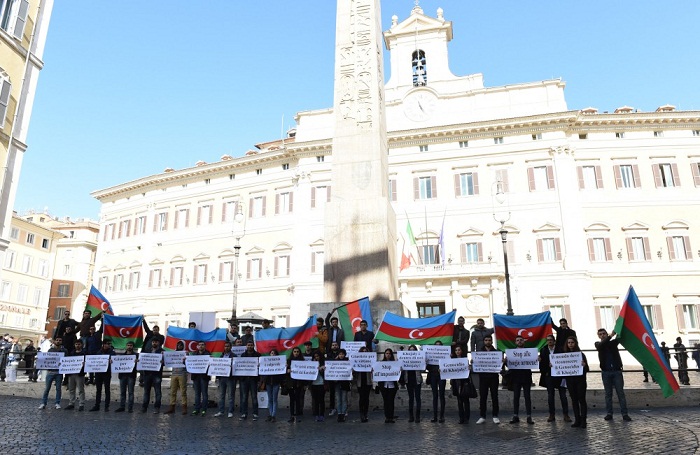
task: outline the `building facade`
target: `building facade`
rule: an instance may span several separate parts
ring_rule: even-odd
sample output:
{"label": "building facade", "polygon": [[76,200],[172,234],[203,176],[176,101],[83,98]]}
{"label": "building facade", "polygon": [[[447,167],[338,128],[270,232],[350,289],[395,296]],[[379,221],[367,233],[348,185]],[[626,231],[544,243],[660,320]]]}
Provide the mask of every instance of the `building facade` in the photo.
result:
{"label": "building facade", "polygon": [[0,260],[10,244],[10,227],[12,223],[14,201],[24,152],[27,148],[26,140],[39,73],[43,66],[42,59],[54,0],[1,0],[0,5],[0,164],[3,170],[0,176]]}
{"label": "building facade", "polygon": [[[700,338],[698,270],[700,214],[700,113],[663,106],[653,112],[640,112],[625,106],[610,114],[593,109],[568,110],[562,80],[549,80],[498,87],[484,87],[482,75],[454,76],[449,69],[448,46],[454,27],[440,8],[433,19],[417,7],[401,23],[396,16],[383,38],[390,53],[391,78],[385,85],[389,154],[389,191],[396,216],[397,248],[412,259],[398,274],[397,286],[405,314],[415,318],[455,310],[470,322],[506,311],[504,248],[508,258],[512,305],[517,315],[551,310],[555,319],[565,315],[585,343],[593,342],[597,327],[612,328],[628,286],[633,284],[659,337],[669,342],[679,335],[692,342]],[[166,171],[92,193],[102,204],[95,281],[119,314],[141,314],[163,326],[185,324],[190,311],[214,311],[222,325],[231,316],[235,273],[238,269],[237,312],[253,311],[273,320],[277,326],[296,325],[308,317],[310,303],[323,300],[324,205],[334,196],[331,187],[333,112],[328,109],[297,114],[297,125],[285,139],[260,144],[240,158],[224,156],[216,163],[199,162],[194,168]],[[241,247],[238,268],[234,249],[238,241]],[[409,223],[416,243],[407,233]]]}

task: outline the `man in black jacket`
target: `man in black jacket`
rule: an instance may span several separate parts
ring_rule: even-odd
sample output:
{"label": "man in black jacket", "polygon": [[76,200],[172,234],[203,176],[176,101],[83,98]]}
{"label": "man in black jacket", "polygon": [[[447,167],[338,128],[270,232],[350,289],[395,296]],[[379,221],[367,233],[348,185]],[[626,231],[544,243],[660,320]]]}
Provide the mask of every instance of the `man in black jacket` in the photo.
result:
{"label": "man in black jacket", "polygon": [[605,392],[606,412],[605,420],[612,420],[613,416],[612,393],[613,388],[615,388],[624,422],[633,420],[629,417],[624,389],[624,381],[622,372],[623,364],[618,349],[619,339],[611,339],[616,335],[614,331],[609,336],[605,328],[600,328],[597,333],[600,341],[595,343],[599,359],[602,372],[602,380]]}
{"label": "man in black jacket", "polygon": [[457,321],[458,323],[454,328],[452,343],[453,352],[456,346],[460,346],[465,356],[468,351],[469,345],[470,331],[464,326],[465,320],[463,317],[459,317]]}
{"label": "man in black jacket", "polygon": [[556,334],[556,347],[558,353],[564,353],[566,346],[566,340],[570,337],[576,338],[576,332],[568,326],[568,320],[562,317],[559,321],[560,325],[558,327],[552,319],[551,323],[554,330]]}
{"label": "man in black jacket", "polygon": [[565,351],[556,346],[557,343],[554,336],[550,334],[546,339],[546,345],[540,350],[539,359],[541,377],[541,381],[540,385],[547,387],[548,397],[548,405],[549,413],[548,422],[553,422],[555,419],[555,389],[558,390],[565,422],[571,422],[568,412],[568,401],[566,395],[566,388],[561,386],[561,377],[552,377],[551,372],[551,366],[550,355],[562,353]]}
{"label": "man in black jacket", "polygon": [[[106,372],[101,372],[95,373],[96,397],[95,405],[89,410],[92,412],[99,411],[101,405],[102,391],[104,387],[105,402],[104,411],[108,413],[111,400],[110,388],[111,380],[111,368],[109,365]],[[112,349],[111,340],[103,340],[101,349],[96,355],[106,355],[110,356],[115,355],[115,351]]]}
{"label": "man in black jacket", "polygon": [[[513,402],[514,415],[509,423],[516,424],[520,422],[519,415],[519,404],[521,389],[524,396],[527,419],[527,424],[535,424],[531,416],[531,398],[532,372],[529,368],[527,369],[509,369],[510,374],[512,381],[514,395]],[[524,348],[524,338],[521,336],[517,336],[515,340],[516,349],[520,349]]]}

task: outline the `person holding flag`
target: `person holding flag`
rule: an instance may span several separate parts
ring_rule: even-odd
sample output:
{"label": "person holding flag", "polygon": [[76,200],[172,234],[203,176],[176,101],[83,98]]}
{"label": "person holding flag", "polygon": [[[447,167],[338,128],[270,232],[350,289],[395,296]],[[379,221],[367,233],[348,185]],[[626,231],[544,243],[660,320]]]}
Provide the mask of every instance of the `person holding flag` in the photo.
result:
{"label": "person holding flag", "polygon": [[623,364],[619,353],[618,346],[621,340],[617,339],[613,340],[616,334],[614,330],[609,336],[606,329],[600,328],[597,333],[599,340],[595,344],[600,362],[601,374],[605,392],[606,413],[605,420],[608,421],[613,419],[612,391],[615,389],[624,421],[631,421],[628,411],[624,389],[624,380],[622,372]]}

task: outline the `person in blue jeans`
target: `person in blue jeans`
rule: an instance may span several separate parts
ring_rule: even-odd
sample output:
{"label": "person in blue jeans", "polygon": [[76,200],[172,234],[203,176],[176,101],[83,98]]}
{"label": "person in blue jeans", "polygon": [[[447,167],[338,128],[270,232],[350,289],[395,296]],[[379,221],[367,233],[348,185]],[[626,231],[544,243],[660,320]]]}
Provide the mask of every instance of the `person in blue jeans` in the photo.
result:
{"label": "person in blue jeans", "polygon": [[[215,415],[215,417],[223,416],[226,412],[226,396],[228,390],[229,399],[229,403],[227,415],[230,419],[233,415],[235,404],[236,378],[232,375],[232,370],[228,377],[220,376],[218,378],[218,386],[219,396],[218,411]],[[229,358],[231,359],[237,356],[231,350],[232,345],[230,341],[226,341],[224,344],[224,351],[222,354],[222,358]]]}
{"label": "person in blue jeans", "polygon": [[[53,382],[55,385],[55,409],[61,409],[61,386],[63,378],[63,375],[58,373],[59,370],[46,370],[46,383],[42,399],[42,403],[38,408],[42,410],[46,408],[48,402],[48,398]],[[67,350],[62,345],[62,338],[57,336],[54,340],[54,346],[47,351],[50,352],[59,352],[67,354]]]}
{"label": "person in blue jeans", "polygon": [[[127,405],[129,413],[133,412],[135,382],[137,377],[136,367],[135,363],[131,372],[120,372],[118,375],[120,387],[120,406],[114,412],[124,412]],[[130,341],[126,343],[126,349],[123,355],[133,356],[136,361],[139,355],[134,350],[134,343]],[[127,397],[127,391],[128,393],[128,400]]]}
{"label": "person in blue jeans", "polygon": [[612,339],[617,334],[613,331],[609,336],[606,329],[602,328],[598,330],[597,334],[600,341],[595,343],[598,354],[605,393],[606,411],[606,415],[604,419],[608,421],[613,419],[612,390],[615,389],[624,421],[631,421],[628,411],[624,389],[624,380],[622,372],[623,365],[618,349],[619,339]]}
{"label": "person in blue jeans", "polygon": [[[240,415],[239,420],[244,420],[247,418],[248,410],[248,397],[250,396],[252,402],[253,414],[253,419],[255,422],[258,418],[258,405],[257,398],[258,376],[241,376],[239,381],[240,387]],[[246,350],[241,355],[241,357],[260,357],[260,353],[255,350],[254,342],[251,340],[246,343]]]}
{"label": "person in blue jeans", "polygon": [[[278,398],[281,385],[286,381],[286,374],[280,374],[278,375],[268,375],[264,377],[268,399],[268,412],[269,414],[266,421],[271,422],[276,422],[276,417],[278,406]],[[277,349],[271,349],[268,356],[278,356],[279,354]]]}
{"label": "person in blue jeans", "polygon": [[[200,414],[205,417],[208,404],[208,387],[211,377],[206,373],[191,373],[195,397],[194,402],[194,409],[191,415],[196,416]],[[197,346],[197,350],[189,354],[192,356],[211,356],[211,354],[206,348],[206,343],[203,341],[198,341]]]}

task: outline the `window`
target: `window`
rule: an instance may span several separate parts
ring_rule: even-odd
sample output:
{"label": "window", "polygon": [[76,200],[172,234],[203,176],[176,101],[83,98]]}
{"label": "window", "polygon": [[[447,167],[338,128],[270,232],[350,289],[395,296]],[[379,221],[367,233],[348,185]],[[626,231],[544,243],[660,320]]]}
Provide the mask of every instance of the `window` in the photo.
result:
{"label": "window", "polygon": [[254,258],[247,261],[247,279],[260,279],[262,276],[262,258]]}
{"label": "window", "polygon": [[538,239],[537,242],[538,262],[552,262],[561,261],[561,253],[560,238],[544,238],[542,239]]}
{"label": "window", "polygon": [[421,50],[417,50],[412,53],[412,73],[413,85],[414,87],[425,86],[427,85],[427,71],[425,51]]}
{"label": "window", "polygon": [[700,187],[700,163],[696,162],[697,163],[691,163],[691,172],[693,176],[694,185],[697,187]]}
{"label": "window", "polygon": [[113,288],[114,292],[120,292],[124,290],[124,275],[122,274],[117,274],[114,276],[113,283]]}
{"label": "window", "polygon": [[397,183],[395,179],[391,179],[390,181],[389,179],[389,193],[390,201],[395,202],[397,201]]}
{"label": "window", "polygon": [[9,301],[11,292],[11,288],[12,286],[10,282],[4,281],[3,281],[0,288],[0,298],[4,301]]}
{"label": "window", "polygon": [[596,315],[596,321],[598,328],[605,328],[609,331],[613,329],[617,320],[619,314],[620,308],[617,306],[610,305],[608,306],[599,306]]}
{"label": "window", "polygon": [[438,245],[422,245],[418,247],[418,248],[423,264],[437,264],[438,254]]}
{"label": "window", "polygon": [[35,328],[39,328],[39,320],[36,318],[31,318],[30,321],[30,327]]}
{"label": "window", "polygon": [[17,298],[17,302],[21,303],[25,303],[27,298],[28,286],[24,284],[20,284],[18,287]]}
{"label": "window", "polygon": [[129,284],[129,288],[132,290],[138,289],[140,285],[140,271],[132,271],[130,275]]}
{"label": "window", "polygon": [[233,261],[225,261],[220,263],[219,270],[219,282],[228,282],[233,281],[234,277],[234,265]]}
{"label": "window", "polygon": [[667,238],[667,244],[669,252],[669,256],[670,260],[675,261],[689,260],[692,259],[692,251],[690,247],[690,241],[688,236],[671,236]]}
{"label": "window", "polygon": [[528,168],[529,191],[534,191],[553,190],[555,187],[553,168],[550,164],[546,166],[537,166]]}
{"label": "window", "polygon": [[616,181],[616,186],[618,189],[623,188],[637,188],[641,186],[640,184],[638,166],[636,165],[615,165],[614,170]]}
{"label": "window", "polygon": [[478,173],[474,172],[466,172],[468,173],[455,174],[455,196],[459,197],[462,196],[467,196],[478,195],[479,193]]}
{"label": "window", "polygon": [[289,163],[286,163],[282,164],[282,170],[289,170],[290,166]]}
{"label": "window", "polygon": [[63,273],[64,277],[69,277],[71,274],[71,267],[69,264],[65,264],[63,267]]}
{"label": "window", "polygon": [[26,239],[26,243],[32,245],[34,244],[35,238],[35,234],[32,233],[28,233]]}
{"label": "window", "polygon": [[184,272],[183,266],[171,267],[170,282],[170,286],[182,286],[183,282]]}
{"label": "window", "polygon": [[47,277],[48,275],[48,265],[47,261],[43,259],[39,259],[38,263],[37,274],[42,277]]}
{"label": "window", "polygon": [[134,235],[143,234],[145,234],[146,230],[146,216],[140,216],[135,218],[135,220]]}
{"label": "window", "polygon": [[0,27],[9,33],[17,39],[21,40],[23,35],[29,8],[29,0],[5,0],[0,2]]}
{"label": "window", "polygon": [[13,240],[17,240],[19,236],[19,229],[15,227],[12,227],[11,229],[10,238]]}
{"label": "window", "polygon": [[275,203],[275,214],[283,214],[292,213],[293,209],[293,194],[291,191],[289,191],[276,194]]}
{"label": "window", "polygon": [[120,221],[118,237],[120,238],[129,237],[130,233],[130,226],[131,220],[128,219]]}
{"label": "window", "polygon": [[208,264],[196,264],[194,267],[194,280],[193,284],[207,284],[207,276]]}
{"label": "window", "polygon": [[418,314],[419,318],[424,318],[436,316],[444,314],[445,310],[445,306],[444,302],[430,302],[422,303],[418,302],[417,305]]}
{"label": "window", "polygon": [[65,311],[66,311],[66,307],[65,307],[60,306],[55,308],[53,319],[56,320],[58,320],[63,319]]}
{"label": "window", "polygon": [[154,222],[154,232],[162,232],[167,230],[168,212],[160,212],[155,215]]}
{"label": "window", "polygon": [[502,137],[494,137],[493,140],[494,140],[494,144],[503,144],[504,142],[504,138]]}
{"label": "window", "polygon": [[66,283],[62,283],[58,285],[57,293],[57,297],[62,298],[66,298],[70,297],[70,284]]}
{"label": "window", "polygon": [[5,268],[8,269],[13,269],[15,265],[17,255],[15,251],[7,249],[5,259]]}
{"label": "window", "polygon": [[262,175],[263,171],[262,169],[256,169],[256,175]]}
{"label": "window", "polygon": [[98,287],[98,289],[102,291],[102,292],[106,292],[108,289],[108,278],[107,276],[103,276],[99,278]]}
{"label": "window", "polygon": [[428,176],[426,177],[422,177],[414,178],[414,199],[430,199],[437,198],[436,181],[436,176]]}
{"label": "window", "polygon": [[427,152],[429,149],[428,145],[420,145],[419,147],[419,151],[422,152]]}
{"label": "window", "polygon": [[324,251],[311,251],[311,273],[315,274],[316,273],[323,273],[324,259]]}
{"label": "window", "polygon": [[238,200],[225,200],[222,205],[222,222],[232,224],[235,220],[235,216],[238,209]]}
{"label": "window", "polygon": [[11,85],[8,80],[4,78],[0,78],[0,128],[3,128],[5,125],[5,121],[11,93]]}
{"label": "window", "polygon": [[275,256],[274,271],[274,277],[288,277],[290,274],[290,256],[288,255]]}
{"label": "window", "polygon": [[213,206],[210,204],[206,204],[198,207],[197,220],[197,225],[199,226],[203,225],[212,224],[213,220]]}
{"label": "window", "polygon": [[467,141],[459,141],[459,143],[458,143],[460,148],[467,148],[469,146],[469,142]]}
{"label": "window", "polygon": [[660,305],[642,305],[643,311],[651,326],[654,331],[661,330],[663,329],[663,323],[662,318],[661,309]]}
{"label": "window", "polygon": [[470,243],[465,243],[461,245],[461,263],[478,263],[483,262],[482,245],[480,242],[472,242]]}
{"label": "window", "polygon": [[656,187],[675,187],[680,185],[677,166],[675,163],[661,163],[653,166],[653,173]]}
{"label": "window", "polygon": [[611,250],[610,241],[608,238],[592,238],[588,239],[589,257],[590,262],[604,262],[612,260],[612,254]]}
{"label": "window", "polygon": [[257,196],[250,199],[249,210],[249,218],[257,218],[264,217],[266,213],[266,196]]}
{"label": "window", "polygon": [[174,229],[183,229],[189,227],[189,218],[190,208],[179,208],[176,210],[174,224]]}
{"label": "window", "polygon": [[550,311],[552,320],[557,322],[563,318],[568,320],[570,325],[571,323],[570,305],[562,304],[557,305],[545,305],[543,309],[546,311]]}
{"label": "window", "polygon": [[150,271],[149,280],[149,288],[157,288],[161,287],[162,271],[159,267]]}
{"label": "window", "polygon": [[316,156],[317,162],[321,163],[325,161],[325,157],[323,156]]}
{"label": "window", "polygon": [[695,137],[700,137],[700,130],[692,130],[692,135]]}
{"label": "window", "polygon": [[588,138],[587,133],[580,133],[582,134],[578,134],[580,135],[578,136],[580,140],[586,140]]}
{"label": "window", "polygon": [[658,137],[657,138],[663,137],[663,131],[654,131],[653,133],[654,137]]}
{"label": "window", "polygon": [[687,329],[695,330],[699,329],[700,325],[698,319],[698,305],[690,304],[682,304],[676,306],[677,315],[678,319],[678,323],[679,329],[684,330],[689,330]]}
{"label": "window", "polygon": [[229,180],[235,180],[235,174],[229,174]]}
{"label": "window", "polygon": [[617,139],[623,139],[625,137],[625,133],[623,132],[616,132],[615,134]]}
{"label": "window", "polygon": [[501,192],[506,193],[510,192],[509,191],[508,169],[496,169],[495,172],[495,180],[498,184],[498,188]]}
{"label": "window", "polygon": [[205,185],[209,185],[211,183],[211,179],[209,178],[205,179],[204,178],[204,183]]}
{"label": "window", "polygon": [[542,138],[542,134],[540,133],[535,133],[537,134],[532,134],[532,140],[541,140]]}
{"label": "window", "polygon": [[330,202],[331,198],[331,187],[325,185],[321,186],[311,187],[311,208],[323,208],[327,202]]}
{"label": "window", "polygon": [[633,261],[647,261],[651,260],[651,257],[648,237],[632,237],[626,239],[627,246],[628,252],[628,260]]}
{"label": "window", "polygon": [[30,273],[31,269],[32,261],[32,257],[27,255],[26,254],[23,258],[22,271],[24,273]]}
{"label": "window", "polygon": [[603,184],[601,168],[600,166],[592,166],[578,166],[577,168],[579,185],[579,189],[603,189]]}
{"label": "window", "polygon": [[105,225],[103,239],[105,241],[114,239],[115,225],[114,223],[109,223]]}

